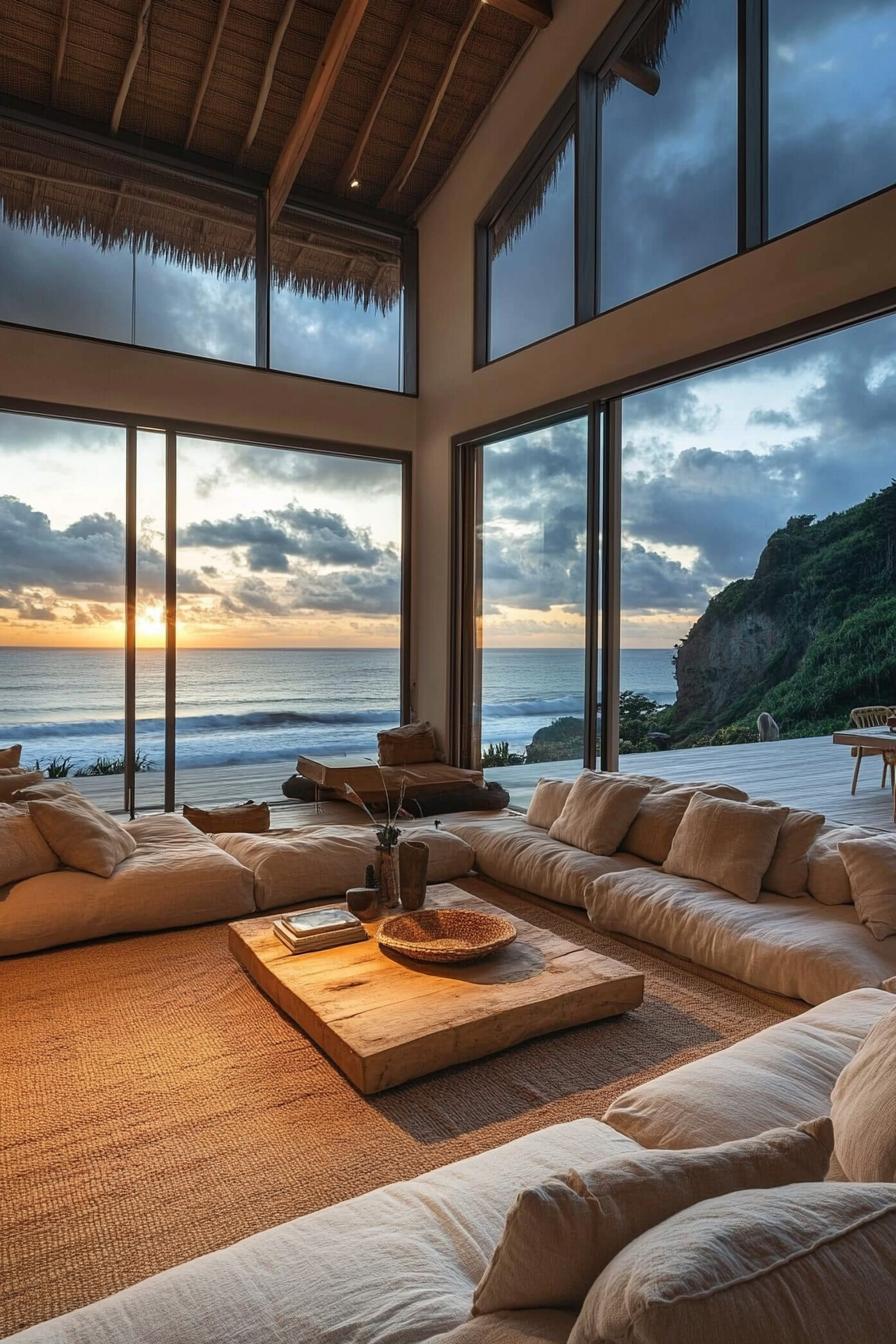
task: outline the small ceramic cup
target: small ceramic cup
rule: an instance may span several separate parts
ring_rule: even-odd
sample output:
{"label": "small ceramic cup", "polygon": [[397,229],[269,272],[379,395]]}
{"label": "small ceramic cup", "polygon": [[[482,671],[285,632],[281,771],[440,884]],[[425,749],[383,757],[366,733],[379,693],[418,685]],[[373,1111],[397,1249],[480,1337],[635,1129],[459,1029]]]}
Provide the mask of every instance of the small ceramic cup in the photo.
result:
{"label": "small ceramic cup", "polygon": [[348,910],[363,922],[371,921],[379,918],[382,913],[381,894],[378,888],[359,887],[350,889],[346,892],[346,902]]}

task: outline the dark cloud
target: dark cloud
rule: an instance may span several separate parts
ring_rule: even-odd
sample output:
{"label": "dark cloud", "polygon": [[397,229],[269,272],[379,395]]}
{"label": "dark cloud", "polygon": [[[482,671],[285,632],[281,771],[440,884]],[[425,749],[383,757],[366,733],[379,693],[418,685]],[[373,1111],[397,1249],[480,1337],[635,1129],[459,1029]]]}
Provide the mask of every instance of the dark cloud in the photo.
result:
{"label": "dark cloud", "polygon": [[219,486],[239,480],[282,484],[306,488],[314,493],[332,491],[344,494],[390,496],[398,503],[401,489],[401,466],[397,463],[339,456],[335,454],[235,444],[216,444],[213,449],[216,466],[198,479],[197,492],[201,497],[209,497]]}
{"label": "dark cloud", "polygon": [[249,517],[242,515],[222,520],[205,520],[191,524],[179,534],[180,545],[186,547],[207,547],[231,551],[244,550],[247,567],[254,572],[290,572],[290,558],[298,558],[315,565],[373,568],[391,551],[374,543],[367,529],[353,529],[339,513],[318,509],[307,509],[293,503],[283,509],[267,511],[264,515]]}

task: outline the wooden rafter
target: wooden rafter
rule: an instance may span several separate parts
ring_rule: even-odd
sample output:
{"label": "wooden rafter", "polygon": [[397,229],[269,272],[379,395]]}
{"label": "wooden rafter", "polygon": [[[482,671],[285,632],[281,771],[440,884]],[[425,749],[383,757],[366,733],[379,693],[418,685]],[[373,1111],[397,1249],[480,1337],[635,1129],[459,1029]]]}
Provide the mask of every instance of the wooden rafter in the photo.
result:
{"label": "wooden rafter", "polygon": [[409,10],[395,48],[378,86],[373,100],[355,139],[351,150],[344,162],[336,182],[336,191],[343,194],[357,174],[374,125],[404,56],[418,18],[424,6],[424,0],[415,0]]}
{"label": "wooden rafter", "polygon": [[230,0],[219,0],[218,15],[214,31],[207,54],[201,78],[193,104],[189,126],[184,145],[185,150],[189,148],[196,128],[210,80],[230,7]]}
{"label": "wooden rafter", "polygon": [[53,105],[57,103],[67,45],[71,4],[71,0],[63,0],[62,10],[56,48],[51,84],[51,101]]}
{"label": "wooden rafter", "polygon": [[649,95],[654,96],[658,93],[661,81],[660,76],[657,70],[640,62],[635,62],[620,58],[612,65],[612,73],[621,79],[626,81]]}
{"label": "wooden rafter", "polygon": [[382,196],[380,204],[396,192],[401,191],[408,179],[417,161],[437,115],[464,47],[482,7],[482,0],[473,0],[462,25],[457,34],[448,60],[431,98],[425,114],[415,135],[399,167]]}
{"label": "wooden rafter", "polygon": [[121,119],[133,78],[146,38],[152,4],[152,0],[140,0],[135,39],[124,71],[111,118],[111,128],[114,134],[119,130]]}
{"label": "wooden rafter", "polygon": [[519,19],[537,28],[546,28],[552,20],[553,16],[551,0],[482,0],[482,3],[490,4],[493,8]]}
{"label": "wooden rafter", "polygon": [[271,43],[261,84],[250,124],[237,157],[237,162],[241,164],[255,139],[266,107],[280,50],[287,30],[291,21],[295,6],[295,0],[284,0],[283,10]]}
{"label": "wooden rafter", "polygon": [[295,121],[283,145],[270,179],[268,197],[270,221],[274,222],[281,212],[310,147],[350,48],[367,8],[368,0],[342,0],[304,95]]}

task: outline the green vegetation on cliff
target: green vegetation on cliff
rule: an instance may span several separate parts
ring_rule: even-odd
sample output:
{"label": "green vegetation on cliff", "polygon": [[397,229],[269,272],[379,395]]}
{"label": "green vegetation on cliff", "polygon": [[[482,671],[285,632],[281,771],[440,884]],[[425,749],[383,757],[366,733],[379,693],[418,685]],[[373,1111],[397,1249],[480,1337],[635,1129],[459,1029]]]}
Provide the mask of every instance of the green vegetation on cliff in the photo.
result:
{"label": "green vegetation on cliff", "polygon": [[719,731],[753,733],[758,712],[770,711],[786,737],[821,735],[844,725],[852,706],[874,703],[896,704],[896,481],[854,507],[819,520],[807,515],[792,518],[769,538],[752,579],[735,581],[715,596],[679,648],[677,658],[678,700],[664,724],[678,746],[720,737]]}

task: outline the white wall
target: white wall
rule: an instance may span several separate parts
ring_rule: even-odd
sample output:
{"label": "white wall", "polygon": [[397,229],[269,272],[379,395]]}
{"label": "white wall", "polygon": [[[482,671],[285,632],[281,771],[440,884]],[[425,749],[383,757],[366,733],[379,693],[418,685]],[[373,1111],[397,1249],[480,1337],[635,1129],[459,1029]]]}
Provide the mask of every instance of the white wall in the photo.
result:
{"label": "white wall", "polygon": [[421,715],[442,726],[447,721],[450,541],[450,440],[452,435],[795,321],[896,285],[896,189],[741,257],[736,258],[474,372],[473,367],[473,269],[475,220],[617,6],[616,0],[556,0],[554,21],[530,47],[457,165],[420,220],[421,392],[415,472],[414,621],[416,706]]}

